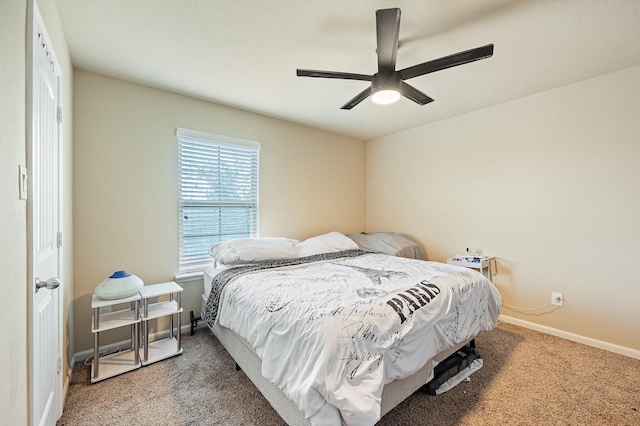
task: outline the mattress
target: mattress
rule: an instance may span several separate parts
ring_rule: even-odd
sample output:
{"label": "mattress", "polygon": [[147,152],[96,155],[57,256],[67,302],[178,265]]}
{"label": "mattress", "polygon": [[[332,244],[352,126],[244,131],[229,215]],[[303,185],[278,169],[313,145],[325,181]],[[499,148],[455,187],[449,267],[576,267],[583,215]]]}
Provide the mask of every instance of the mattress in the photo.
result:
{"label": "mattress", "polygon": [[203,273],[204,289],[204,296],[208,298],[210,293],[213,279],[222,269],[220,266],[212,265],[206,269]]}

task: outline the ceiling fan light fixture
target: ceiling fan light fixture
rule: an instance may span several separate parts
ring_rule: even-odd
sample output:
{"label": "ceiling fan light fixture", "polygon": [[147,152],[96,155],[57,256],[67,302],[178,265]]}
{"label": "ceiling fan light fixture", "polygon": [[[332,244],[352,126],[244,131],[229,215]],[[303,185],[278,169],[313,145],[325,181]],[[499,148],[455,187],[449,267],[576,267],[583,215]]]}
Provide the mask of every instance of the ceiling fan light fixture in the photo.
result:
{"label": "ceiling fan light fixture", "polygon": [[382,89],[373,93],[372,97],[372,101],[375,103],[384,105],[393,103],[397,101],[400,97],[400,93],[396,90],[392,89]]}

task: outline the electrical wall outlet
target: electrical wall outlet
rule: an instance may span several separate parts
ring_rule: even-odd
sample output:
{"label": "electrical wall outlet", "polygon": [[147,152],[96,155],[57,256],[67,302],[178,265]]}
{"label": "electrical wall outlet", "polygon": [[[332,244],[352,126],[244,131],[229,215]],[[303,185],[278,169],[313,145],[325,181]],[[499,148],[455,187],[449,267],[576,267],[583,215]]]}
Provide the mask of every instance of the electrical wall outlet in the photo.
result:
{"label": "electrical wall outlet", "polygon": [[552,299],[551,301],[552,305],[558,306],[561,307],[563,306],[563,294],[561,293],[556,292],[552,292]]}

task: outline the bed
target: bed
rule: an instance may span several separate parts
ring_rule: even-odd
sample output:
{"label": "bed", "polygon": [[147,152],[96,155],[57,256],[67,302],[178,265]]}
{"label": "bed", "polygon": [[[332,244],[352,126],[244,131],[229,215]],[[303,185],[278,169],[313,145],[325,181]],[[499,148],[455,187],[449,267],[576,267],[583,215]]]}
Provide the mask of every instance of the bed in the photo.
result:
{"label": "bed", "polygon": [[494,329],[502,302],[499,293],[490,281],[476,271],[466,268],[363,250],[352,240],[339,233],[330,233],[300,242],[287,239],[250,239],[213,246],[211,254],[216,262],[205,271],[202,317],[225,348],[288,425],[373,425],[385,414],[431,379],[436,365],[480,333]]}

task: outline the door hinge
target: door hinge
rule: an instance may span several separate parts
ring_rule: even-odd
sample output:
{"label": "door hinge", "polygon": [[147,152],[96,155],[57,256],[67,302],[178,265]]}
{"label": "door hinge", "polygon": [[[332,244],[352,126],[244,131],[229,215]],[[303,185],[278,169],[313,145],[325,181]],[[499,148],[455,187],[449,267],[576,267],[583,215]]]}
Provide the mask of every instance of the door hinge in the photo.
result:
{"label": "door hinge", "polygon": [[57,117],[58,123],[62,123],[62,107],[58,107],[57,112]]}
{"label": "door hinge", "polygon": [[62,370],[62,356],[60,355],[58,355],[57,360],[57,371],[59,374]]}
{"label": "door hinge", "polygon": [[60,248],[62,247],[62,231],[58,231],[57,234],[57,247]]}

